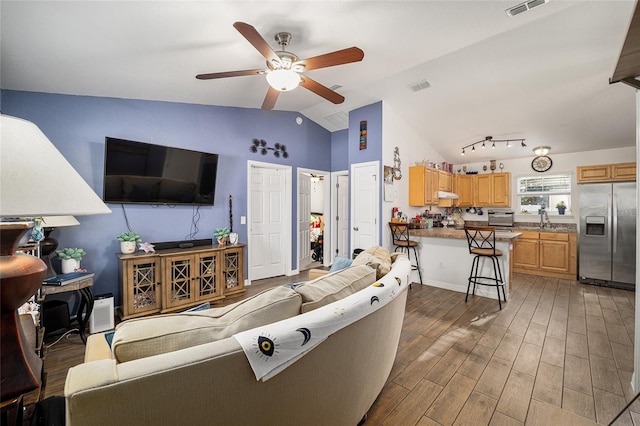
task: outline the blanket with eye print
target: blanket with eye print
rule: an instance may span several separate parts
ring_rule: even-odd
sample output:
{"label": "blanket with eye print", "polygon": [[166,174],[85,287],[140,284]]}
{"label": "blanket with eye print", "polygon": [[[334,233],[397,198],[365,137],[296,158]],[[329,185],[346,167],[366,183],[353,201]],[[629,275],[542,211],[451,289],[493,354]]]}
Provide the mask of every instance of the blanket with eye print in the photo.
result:
{"label": "blanket with eye print", "polygon": [[233,337],[239,342],[253,370],[257,380],[265,381],[276,375],[298,360],[332,334],[381,308],[390,302],[408,287],[411,268],[408,260],[404,258],[396,261],[389,273],[370,286],[352,295],[312,311],[274,323],[235,334]]}

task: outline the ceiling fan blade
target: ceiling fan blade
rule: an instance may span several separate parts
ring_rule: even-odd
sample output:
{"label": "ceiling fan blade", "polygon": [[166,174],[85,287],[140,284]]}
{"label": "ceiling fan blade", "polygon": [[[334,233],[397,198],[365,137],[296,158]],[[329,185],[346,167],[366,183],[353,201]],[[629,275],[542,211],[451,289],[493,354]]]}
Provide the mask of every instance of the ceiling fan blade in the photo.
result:
{"label": "ceiling fan blade", "polygon": [[301,75],[301,80],[300,85],[335,104],[339,104],[344,102],[345,98],[343,96],[332,90],[313,80],[308,77]]}
{"label": "ceiling fan blade", "polygon": [[253,75],[259,75],[264,73],[266,71],[263,69],[257,69],[253,70],[246,70],[238,71],[220,72],[214,73],[200,74],[196,75],[196,78],[202,80],[214,79],[231,77]]}
{"label": "ceiling fan blade", "polygon": [[305,65],[305,71],[350,63],[361,61],[364,56],[364,52],[360,49],[356,47],[351,47],[345,49],[317,56],[301,60],[295,63]]}
{"label": "ceiling fan blade", "polygon": [[242,22],[235,22],[233,25],[247,40],[251,44],[264,56],[266,60],[272,62],[275,61],[279,63],[280,59],[269,45],[253,26]]}
{"label": "ceiling fan blade", "polygon": [[270,86],[269,85],[269,89],[263,103],[261,108],[263,109],[270,110],[274,108],[276,102],[280,92]]}

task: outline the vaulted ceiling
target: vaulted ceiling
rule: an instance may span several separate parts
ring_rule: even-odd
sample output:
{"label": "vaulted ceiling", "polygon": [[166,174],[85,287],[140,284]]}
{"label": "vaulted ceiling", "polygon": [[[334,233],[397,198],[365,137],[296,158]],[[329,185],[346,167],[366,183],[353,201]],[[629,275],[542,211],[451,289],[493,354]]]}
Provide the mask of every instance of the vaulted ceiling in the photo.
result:
{"label": "vaulted ceiling", "polygon": [[[236,20],[251,24],[277,51],[274,34],[285,30],[293,35],[287,50],[306,58],[356,45],[366,53],[362,62],[310,71],[308,76],[343,95],[346,102],[335,105],[301,87],[279,95],[275,110],[298,111],[331,131],[345,128],[349,110],[381,100],[407,121],[424,140],[434,146],[448,161],[457,162],[462,147],[490,135],[497,139],[526,139],[528,149],[513,149],[490,153],[496,159],[532,156],[531,147],[548,144],[557,153],[635,146],[635,91],[624,83],[610,84],[636,2],[609,0],[576,1],[554,0],[511,18],[504,11],[518,4],[519,0],[455,1],[107,1],[0,1],[0,87],[4,89],[259,108],[269,87],[263,76],[257,75],[205,81],[195,80],[195,74],[265,67],[264,58],[232,27]],[[430,87],[416,92],[410,86],[426,80]]]}

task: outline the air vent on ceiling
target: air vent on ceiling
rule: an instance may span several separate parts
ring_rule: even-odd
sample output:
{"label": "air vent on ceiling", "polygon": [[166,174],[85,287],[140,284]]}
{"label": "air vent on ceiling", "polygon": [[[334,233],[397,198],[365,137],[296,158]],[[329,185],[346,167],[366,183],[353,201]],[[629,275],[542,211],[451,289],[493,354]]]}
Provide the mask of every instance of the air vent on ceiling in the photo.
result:
{"label": "air vent on ceiling", "polygon": [[414,83],[412,83],[407,86],[411,91],[416,92],[423,90],[429,87],[430,87],[430,83],[425,79]]}
{"label": "air vent on ceiling", "polygon": [[343,87],[344,86],[342,86],[338,84],[334,85],[333,85],[329,88],[334,91],[335,91]]}
{"label": "air vent on ceiling", "polygon": [[343,111],[338,111],[338,112],[324,116],[325,120],[334,126],[339,129],[343,129],[347,127],[349,123],[348,118],[349,120],[348,114]]}
{"label": "air vent on ceiling", "polygon": [[550,0],[529,0],[531,1],[524,2],[506,10],[506,14],[511,17],[527,11],[546,3]]}

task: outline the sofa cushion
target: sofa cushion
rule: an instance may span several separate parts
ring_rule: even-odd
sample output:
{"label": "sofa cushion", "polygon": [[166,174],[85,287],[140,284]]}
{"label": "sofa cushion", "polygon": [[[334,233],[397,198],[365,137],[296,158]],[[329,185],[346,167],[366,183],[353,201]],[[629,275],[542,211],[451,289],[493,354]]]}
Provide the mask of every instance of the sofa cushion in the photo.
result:
{"label": "sofa cushion", "polygon": [[353,262],[352,265],[368,265],[376,270],[376,279],[380,279],[391,270],[391,257],[387,249],[379,246],[374,246],[360,253]]}
{"label": "sofa cushion", "polygon": [[365,265],[359,265],[350,267],[324,276],[300,286],[295,289],[302,297],[302,313],[308,312],[357,292],[375,282],[375,270]]}
{"label": "sofa cushion", "polygon": [[203,311],[161,315],[125,321],[117,326],[113,339],[112,348],[115,359],[119,362],[123,362],[169,352],[226,338],[241,331],[278,321],[300,314],[301,296],[290,288],[278,286],[241,301],[225,307],[211,309]]}

